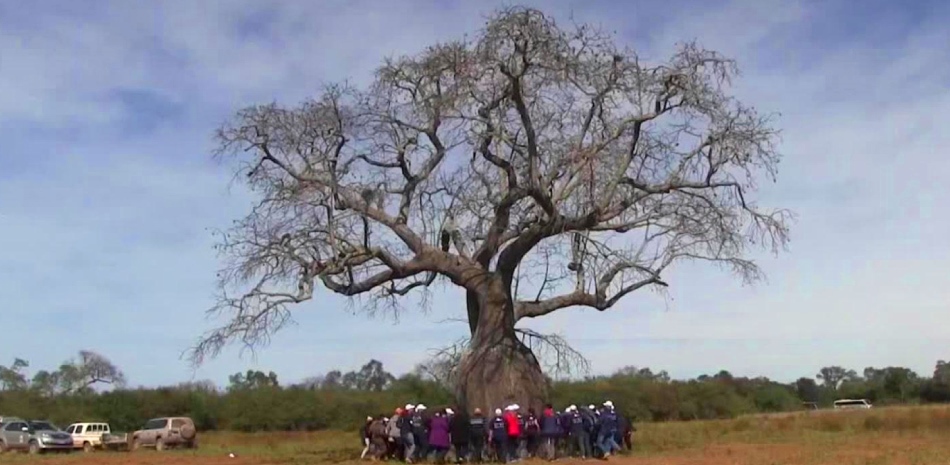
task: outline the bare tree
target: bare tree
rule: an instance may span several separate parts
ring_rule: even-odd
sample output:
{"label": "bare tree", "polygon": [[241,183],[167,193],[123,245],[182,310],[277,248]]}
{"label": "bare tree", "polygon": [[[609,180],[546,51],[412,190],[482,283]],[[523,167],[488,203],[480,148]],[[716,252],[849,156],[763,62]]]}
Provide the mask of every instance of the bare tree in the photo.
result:
{"label": "bare tree", "polygon": [[204,335],[192,354],[196,364],[234,340],[254,347],[290,321],[291,305],[312,299],[317,285],[344,296],[364,296],[367,310],[395,310],[403,296],[421,293],[440,277],[465,290],[470,340],[457,372],[459,402],[488,409],[506,398],[527,406],[543,402],[547,385],[538,360],[516,333],[515,323],[578,305],[604,311],[635,290],[667,286],[663,272],[679,261],[703,261],[726,267],[747,282],[760,278],[760,270],[749,257],[750,245],[778,251],[786,244],[788,212],[759,207],[752,199],[759,176],[773,179],[779,158],[774,146],[777,134],[769,119],[729,95],[729,84],[737,72],[734,61],[689,42],[663,63],[647,63],[631,50],[618,47],[610,35],[586,24],[564,28],[538,10],[516,7],[496,11],[474,40],[439,43],[414,56],[383,61],[369,87],[330,86],[322,94],[291,109],[274,104],[245,108],[219,130],[220,155],[235,161],[238,175],[261,199],[248,215],[221,236],[220,249],[227,261],[220,275],[221,300],[211,313],[226,315],[228,323]]}
{"label": "bare tree", "polygon": [[61,392],[72,393],[85,391],[98,384],[107,384],[119,388],[124,387],[126,381],[124,373],[106,357],[98,353],[86,350],[80,350],[78,359],[69,361],[62,364],[57,373]]}

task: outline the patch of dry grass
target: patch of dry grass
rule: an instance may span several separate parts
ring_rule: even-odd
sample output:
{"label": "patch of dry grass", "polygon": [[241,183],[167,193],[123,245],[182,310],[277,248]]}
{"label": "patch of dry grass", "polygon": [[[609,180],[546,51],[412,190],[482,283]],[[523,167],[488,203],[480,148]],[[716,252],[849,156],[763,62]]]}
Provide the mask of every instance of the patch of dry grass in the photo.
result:
{"label": "patch of dry grass", "polygon": [[[830,464],[889,464],[942,465],[950,463],[950,406],[884,408],[865,411],[819,411],[790,414],[745,416],[734,420],[660,423],[640,425],[635,437],[635,453],[628,457],[610,459],[625,464],[749,464],[794,464],[807,465]],[[201,449],[197,451],[75,454],[68,456],[31,457],[20,454],[2,456],[2,463],[57,463],[84,465],[115,464],[147,465],[250,464],[312,464],[353,462],[360,450],[359,437],[353,432],[277,433],[240,433],[220,432],[201,435]],[[235,453],[236,459],[229,458],[228,453]]]}

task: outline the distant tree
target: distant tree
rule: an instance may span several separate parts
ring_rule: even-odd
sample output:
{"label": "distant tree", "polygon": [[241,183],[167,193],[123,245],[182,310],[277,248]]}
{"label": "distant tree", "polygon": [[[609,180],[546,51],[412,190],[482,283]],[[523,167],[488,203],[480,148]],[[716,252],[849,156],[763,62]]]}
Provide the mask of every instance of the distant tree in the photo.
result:
{"label": "distant tree", "polygon": [[331,390],[344,388],[343,375],[341,371],[337,370],[334,370],[327,373],[323,378],[321,388]]}
{"label": "distant tree", "polygon": [[346,389],[358,389],[359,381],[359,375],[356,371],[351,371],[344,374],[341,380],[342,386]]}
{"label": "distant tree", "polygon": [[805,377],[801,377],[795,383],[795,390],[799,399],[804,402],[818,402],[820,395],[820,388],[814,379]]}
{"label": "distant tree", "polygon": [[792,410],[800,407],[800,402],[795,396],[789,387],[773,382],[768,382],[750,391],[757,410],[761,412],[779,412]]}
{"label": "distant tree", "polygon": [[321,389],[324,383],[324,376],[320,375],[306,378],[293,386],[301,389],[310,390],[314,390]]}
{"label": "distant tree", "polygon": [[105,356],[89,350],[80,350],[78,358],[63,363],[59,368],[57,376],[61,392],[74,393],[90,391],[93,386],[101,384],[111,385],[115,387],[124,387],[126,381],[124,373]]}
{"label": "distant tree", "polygon": [[363,366],[357,374],[356,385],[357,389],[365,391],[381,391],[387,389],[396,378],[384,369],[382,362],[373,359]]}
{"label": "distant tree", "polygon": [[734,379],[733,375],[729,371],[725,370],[722,370],[712,377],[713,379],[726,382],[732,382]]}
{"label": "distant tree", "polygon": [[828,366],[820,369],[819,373],[816,375],[817,379],[821,380],[824,386],[834,391],[837,391],[842,382],[856,378],[857,376],[856,371],[837,366]]}
{"label": "distant tree", "polygon": [[931,402],[950,402],[950,363],[940,359],[936,364],[932,378],[921,383],[921,398],[926,401]]}
{"label": "distant tree", "polygon": [[50,397],[56,395],[60,390],[60,372],[58,371],[50,372],[46,370],[41,370],[36,372],[31,381],[31,388],[44,396]]}
{"label": "distant tree", "polygon": [[0,386],[4,390],[19,390],[26,389],[28,386],[25,370],[29,365],[28,361],[16,357],[10,367],[0,366]]}
{"label": "distant tree", "polygon": [[939,360],[936,364],[933,374],[933,380],[936,382],[945,384],[950,386],[950,362]]}
{"label": "distant tree", "polygon": [[665,370],[655,373],[648,367],[639,368],[634,366],[626,366],[616,371],[614,376],[623,377],[631,377],[664,382],[668,382],[670,379],[669,375]]}
{"label": "distant tree", "polygon": [[241,390],[254,389],[268,387],[279,387],[278,376],[272,371],[265,374],[264,372],[255,370],[247,370],[247,373],[236,373],[229,376],[229,390]]}
{"label": "distant tree", "polygon": [[778,252],[787,243],[787,211],[760,206],[755,200],[758,181],[774,178],[779,158],[772,118],[739,101],[729,87],[738,70],[733,60],[689,42],[661,62],[650,62],[617,42],[610,33],[588,25],[561,25],[537,9],[512,7],[495,12],[473,38],[431,45],[418,55],[385,60],[365,89],[337,85],[291,109],[274,103],[241,110],[218,131],[219,155],[233,157],[235,171],[261,201],[220,240],[227,264],[220,274],[221,298],[211,313],[226,315],[226,323],[202,337],[194,353],[196,363],[217,353],[230,341],[261,342],[290,322],[292,306],[318,297],[320,288],[345,296],[366,296],[367,309],[398,311],[405,295],[427,292],[438,278],[463,289],[466,301],[458,306],[468,322],[469,339],[456,375],[460,403],[487,408],[510,399],[537,407],[546,400],[546,378],[535,351],[521,340],[515,323],[579,306],[606,312],[635,291],[666,288],[665,272],[676,263],[691,261],[720,265],[750,283],[763,275],[750,253],[759,246]]}
{"label": "distant tree", "polygon": [[197,381],[191,381],[179,383],[175,388],[185,391],[192,392],[215,393],[218,391],[218,387],[216,383],[211,380],[199,380]]}
{"label": "distant tree", "polygon": [[888,367],[884,369],[883,385],[886,395],[890,398],[899,400],[906,403],[912,396],[916,394],[920,386],[919,376],[911,369],[904,367]]}

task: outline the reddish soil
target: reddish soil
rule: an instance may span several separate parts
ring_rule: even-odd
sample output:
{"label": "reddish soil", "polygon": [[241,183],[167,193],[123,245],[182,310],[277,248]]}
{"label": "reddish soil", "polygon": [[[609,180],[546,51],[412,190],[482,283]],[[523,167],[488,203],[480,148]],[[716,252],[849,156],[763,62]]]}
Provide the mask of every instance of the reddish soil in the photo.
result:
{"label": "reddish soil", "polygon": [[[950,441],[938,441],[919,438],[912,435],[896,435],[892,437],[880,437],[870,441],[852,439],[830,444],[732,444],[712,445],[702,448],[647,456],[615,457],[606,462],[618,465],[760,465],[782,464],[795,465],[842,464],[906,465],[915,464],[942,465],[950,462]],[[3,457],[3,462],[15,465],[20,463],[63,465],[295,465],[328,463],[306,453],[300,455],[277,457],[263,455],[231,457],[206,453],[196,454],[184,451],[171,451],[160,453],[146,451],[133,453],[99,453],[89,454],[77,453],[67,456],[49,456],[38,459],[21,454]],[[601,461],[560,460],[557,465],[590,465]],[[348,465],[371,462],[349,461]],[[531,462],[539,465],[544,462]]]}

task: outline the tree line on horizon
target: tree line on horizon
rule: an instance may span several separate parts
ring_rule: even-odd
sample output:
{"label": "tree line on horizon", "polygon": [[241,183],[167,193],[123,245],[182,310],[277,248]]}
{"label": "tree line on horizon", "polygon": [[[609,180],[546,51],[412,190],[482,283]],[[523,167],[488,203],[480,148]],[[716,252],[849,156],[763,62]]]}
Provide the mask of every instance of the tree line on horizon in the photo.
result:
{"label": "tree line on horizon", "polygon": [[[50,420],[61,425],[79,421],[108,421],[114,429],[129,430],[139,427],[147,418],[171,415],[190,415],[201,430],[272,431],[336,429],[355,429],[366,415],[389,413],[397,406],[410,402],[423,402],[433,406],[453,404],[451,380],[439,366],[424,362],[400,377],[388,372],[381,361],[372,360],[354,371],[334,370],[298,383],[282,385],[276,373],[253,370],[230,375],[228,387],[222,389],[210,381],[187,382],[172,386],[127,388],[123,372],[106,358],[91,351],[82,351],[76,359],[69,360],[54,370],[39,370],[29,377],[27,360],[17,359],[8,366],[0,366],[0,414]],[[922,376],[905,367],[866,368],[861,372],[838,366],[822,367],[814,378],[803,377],[791,383],[776,382],[765,377],[738,377],[725,370],[691,379],[673,379],[664,371],[655,372],[649,368],[625,367],[611,374],[568,380],[548,379],[552,403],[557,406],[612,400],[622,412],[638,422],[732,418],[744,414],[801,410],[807,401],[826,407],[838,398],[864,398],[878,405],[950,402],[950,362],[938,361],[931,376]]]}

